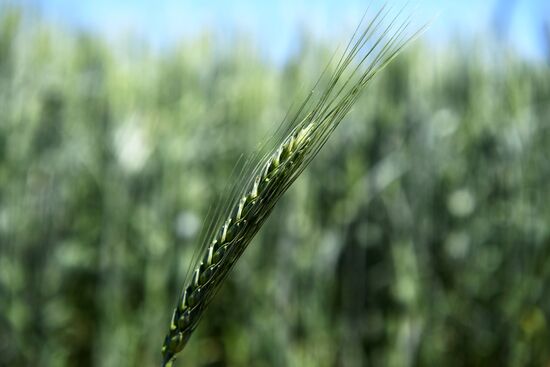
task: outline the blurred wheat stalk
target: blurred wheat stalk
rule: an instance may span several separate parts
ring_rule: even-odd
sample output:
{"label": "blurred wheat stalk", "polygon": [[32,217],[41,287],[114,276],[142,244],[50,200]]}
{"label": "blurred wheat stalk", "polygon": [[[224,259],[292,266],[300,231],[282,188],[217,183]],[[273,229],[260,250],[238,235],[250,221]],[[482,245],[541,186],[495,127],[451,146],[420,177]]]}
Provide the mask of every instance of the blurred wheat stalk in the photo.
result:
{"label": "blurred wheat stalk", "polygon": [[283,122],[275,135],[256,155],[248,160],[239,174],[226,200],[205,223],[209,223],[202,237],[200,250],[192,266],[193,271],[186,280],[186,285],[173,313],[169,330],[162,348],[163,366],[171,366],[177,353],[183,349],[199,322],[202,314],[231,269],[262,225],[279,199],[316,155],[335,129],[350,110],[359,96],[375,75],[383,69],[421,30],[411,31],[411,17],[403,17],[403,9],[397,11],[388,6],[382,6],[367,22],[363,19],[332,71],[329,65],[303,103]]}

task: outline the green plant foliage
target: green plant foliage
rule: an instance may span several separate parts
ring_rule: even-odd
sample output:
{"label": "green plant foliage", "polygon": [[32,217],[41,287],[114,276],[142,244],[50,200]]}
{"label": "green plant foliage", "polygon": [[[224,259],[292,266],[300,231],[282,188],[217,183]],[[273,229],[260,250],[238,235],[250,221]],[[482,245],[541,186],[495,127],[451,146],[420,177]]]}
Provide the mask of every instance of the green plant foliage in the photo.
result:
{"label": "green plant foliage", "polygon": [[[184,366],[543,366],[550,363],[550,185],[550,128],[550,72],[548,64],[527,61],[488,42],[436,52],[419,44],[409,49],[376,78],[317,157],[283,197],[209,307],[180,359]],[[336,47],[305,38],[299,51],[284,66],[274,66],[259,57],[256,49],[244,41],[221,51],[207,34],[159,53],[133,41],[115,47],[98,37],[41,24],[21,11],[1,9],[0,18],[0,366],[159,366],[159,347],[197,242],[202,219],[225,186],[240,155],[250,153],[283,117],[289,105],[312,85]]]}

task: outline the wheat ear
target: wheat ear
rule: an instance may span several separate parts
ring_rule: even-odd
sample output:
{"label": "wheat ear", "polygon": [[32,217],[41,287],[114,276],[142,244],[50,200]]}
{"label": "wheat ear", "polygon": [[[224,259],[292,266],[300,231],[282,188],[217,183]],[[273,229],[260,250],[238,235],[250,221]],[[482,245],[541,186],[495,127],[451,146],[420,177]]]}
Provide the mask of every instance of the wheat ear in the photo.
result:
{"label": "wheat ear", "polygon": [[[173,313],[169,330],[162,348],[163,366],[171,366],[177,353],[183,349],[197,325],[203,312],[218,288],[272,210],[278,200],[322,147],[335,128],[349,111],[361,92],[373,77],[398,54],[397,53],[419,32],[409,33],[410,19],[400,20],[402,10],[389,20],[390,9],[383,5],[360,33],[358,27],[338,62],[334,72],[328,77],[328,85],[319,95],[314,88],[283,130],[282,139],[267,156],[260,160],[251,173],[242,190],[223,214],[223,223],[211,235],[206,237],[201,255]],[[351,67],[355,60],[357,66]]]}

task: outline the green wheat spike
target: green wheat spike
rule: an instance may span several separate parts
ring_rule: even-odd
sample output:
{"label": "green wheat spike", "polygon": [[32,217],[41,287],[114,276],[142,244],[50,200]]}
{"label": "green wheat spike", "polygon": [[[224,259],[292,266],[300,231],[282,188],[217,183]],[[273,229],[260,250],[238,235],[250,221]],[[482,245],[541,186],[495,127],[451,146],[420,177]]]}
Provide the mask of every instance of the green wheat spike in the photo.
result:
{"label": "green wheat spike", "polygon": [[411,35],[408,31],[410,19],[400,20],[402,11],[388,19],[392,11],[384,5],[365,26],[363,31],[355,33],[329,78],[327,85],[317,99],[312,98],[318,93],[314,88],[296,114],[289,122],[287,133],[282,136],[282,142],[257,164],[245,182],[244,188],[229,206],[222,224],[206,237],[207,241],[202,246],[201,256],[193,268],[193,272],[173,312],[168,333],[162,346],[163,366],[172,366],[176,354],[183,349],[198,324],[202,314],[230,270],[256,234],[278,200],[323,146],[331,134],[351,108],[364,88],[381,69],[385,67],[418,32]]}

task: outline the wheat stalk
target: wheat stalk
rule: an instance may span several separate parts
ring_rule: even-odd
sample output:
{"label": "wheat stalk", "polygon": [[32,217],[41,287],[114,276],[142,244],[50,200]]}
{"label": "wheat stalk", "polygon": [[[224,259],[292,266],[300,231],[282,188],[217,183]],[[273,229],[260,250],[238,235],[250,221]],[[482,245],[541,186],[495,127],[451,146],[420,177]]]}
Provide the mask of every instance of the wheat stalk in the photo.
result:
{"label": "wheat stalk", "polygon": [[[220,211],[224,222],[207,235],[190,281],[186,286],[173,313],[169,331],[162,346],[163,366],[171,366],[177,353],[183,349],[197,325],[204,310],[236,261],[241,255],[272,210],[277,201],[314,157],[340,122],[349,111],[361,92],[373,77],[396,56],[401,49],[420,31],[409,34],[410,18],[400,21],[402,10],[386,22],[391,10],[383,5],[360,33],[358,27],[347,46],[328,81],[328,85],[319,95],[315,87],[297,111],[282,130],[282,139],[268,155],[259,161],[251,171],[248,179],[225,211]],[[357,66],[350,66],[357,60]]]}

